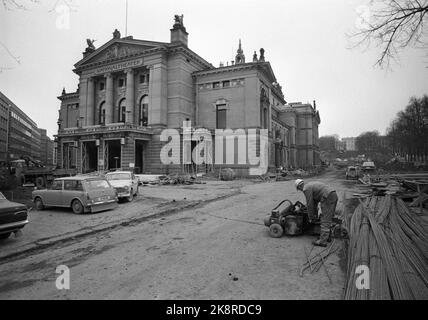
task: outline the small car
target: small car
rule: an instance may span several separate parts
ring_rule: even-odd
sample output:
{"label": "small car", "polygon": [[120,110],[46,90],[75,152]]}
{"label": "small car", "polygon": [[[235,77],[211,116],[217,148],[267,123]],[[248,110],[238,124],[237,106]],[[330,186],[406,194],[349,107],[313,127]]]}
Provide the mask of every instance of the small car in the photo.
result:
{"label": "small car", "polygon": [[28,222],[28,216],[29,210],[26,205],[9,201],[0,191],[0,240],[6,239],[10,236],[12,232],[16,233],[22,229]]}
{"label": "small car", "polygon": [[38,190],[32,191],[32,199],[37,210],[42,210],[46,207],[67,207],[72,209],[75,214],[80,214],[88,212],[95,213],[116,208],[118,200],[114,189],[105,178],[90,176],[75,176],[55,179],[49,189]]}
{"label": "small car", "polygon": [[371,173],[375,171],[376,169],[376,167],[374,163],[375,162],[369,161],[365,162],[364,162],[361,167],[364,173]]}
{"label": "small car", "polygon": [[353,166],[349,166],[347,169],[346,174],[346,179],[358,179],[359,177],[359,171],[357,167]]}
{"label": "small car", "polygon": [[110,172],[105,175],[106,178],[116,191],[117,197],[121,199],[125,198],[130,203],[138,193],[138,188],[139,182],[137,178],[134,173],[127,171],[113,171],[115,172]]}

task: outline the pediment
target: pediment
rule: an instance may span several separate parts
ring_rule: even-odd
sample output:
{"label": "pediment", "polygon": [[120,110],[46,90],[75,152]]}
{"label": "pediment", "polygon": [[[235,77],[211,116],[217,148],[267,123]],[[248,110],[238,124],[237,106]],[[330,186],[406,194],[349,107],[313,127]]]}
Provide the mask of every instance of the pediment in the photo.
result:
{"label": "pediment", "polygon": [[163,45],[163,43],[158,43],[147,41],[135,40],[113,39],[91,53],[74,65],[78,68],[88,64],[97,63],[105,61],[107,62],[116,59],[124,58],[130,56],[134,56],[145,51],[159,47]]}

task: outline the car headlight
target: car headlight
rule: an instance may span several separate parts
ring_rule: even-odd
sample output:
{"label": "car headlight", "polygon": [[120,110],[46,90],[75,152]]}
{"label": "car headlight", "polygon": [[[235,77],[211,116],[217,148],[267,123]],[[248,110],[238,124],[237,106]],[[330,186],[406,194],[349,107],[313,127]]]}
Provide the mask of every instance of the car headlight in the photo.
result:
{"label": "car headlight", "polygon": [[125,186],[125,190],[128,191],[129,190],[129,186]]}

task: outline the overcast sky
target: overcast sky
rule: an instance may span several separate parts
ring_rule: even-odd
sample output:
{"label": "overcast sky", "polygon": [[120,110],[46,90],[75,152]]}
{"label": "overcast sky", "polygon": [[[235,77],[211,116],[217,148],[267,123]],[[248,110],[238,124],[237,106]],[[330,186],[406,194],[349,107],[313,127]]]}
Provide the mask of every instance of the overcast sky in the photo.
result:
{"label": "overcast sky", "polygon": [[[379,52],[376,48],[367,50],[351,49],[347,36],[359,22],[359,14],[365,15],[367,0],[269,0],[201,1],[129,0],[128,34],[140,39],[169,42],[174,14],[184,14],[184,24],[189,34],[189,47],[215,66],[234,59],[240,38],[247,61],[252,61],[253,52],[264,47],[266,60],[270,62],[288,102],[311,102],[315,99],[321,116],[320,135],[338,134],[342,137],[356,136],[365,131],[377,130],[383,133],[397,112],[405,107],[410,97],[428,93],[428,59],[424,51],[410,49],[403,52],[400,58],[400,64],[387,71],[373,67]],[[55,9],[67,1],[41,0],[39,5],[32,5],[30,0],[20,0],[27,5],[28,10],[6,10],[0,4],[0,90],[34,120],[42,128],[46,128],[50,136],[56,134],[60,94],[64,86],[69,93],[77,88],[78,78],[72,71],[74,64],[81,59],[88,38],[96,39],[95,46],[99,47],[112,38],[112,31],[117,28],[125,35],[125,0],[75,0],[66,2],[73,4],[68,28],[58,20],[60,16]]]}

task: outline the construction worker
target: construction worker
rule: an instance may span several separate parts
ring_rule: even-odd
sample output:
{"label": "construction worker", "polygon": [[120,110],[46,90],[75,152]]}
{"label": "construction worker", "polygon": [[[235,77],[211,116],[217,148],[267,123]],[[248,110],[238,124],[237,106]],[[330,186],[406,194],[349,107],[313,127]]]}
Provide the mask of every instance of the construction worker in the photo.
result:
{"label": "construction worker", "polygon": [[338,199],[337,195],[335,190],[323,183],[317,181],[306,183],[302,179],[297,179],[295,182],[296,189],[302,191],[305,196],[307,204],[309,223],[313,222],[318,216],[317,208],[320,202],[321,208],[321,231],[319,239],[313,242],[314,245],[319,246],[326,247],[327,243],[330,239],[330,230]]}

